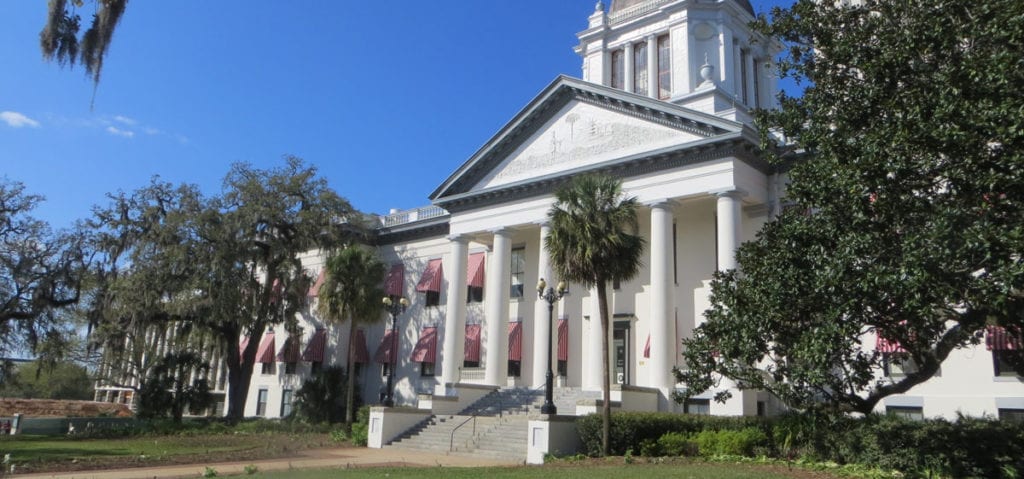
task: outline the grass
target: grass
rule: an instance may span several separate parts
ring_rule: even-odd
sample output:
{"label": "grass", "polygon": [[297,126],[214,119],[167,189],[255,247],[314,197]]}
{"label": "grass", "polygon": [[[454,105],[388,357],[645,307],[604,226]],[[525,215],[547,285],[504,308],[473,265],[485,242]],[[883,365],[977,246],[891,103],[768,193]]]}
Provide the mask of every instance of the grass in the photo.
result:
{"label": "grass", "polygon": [[141,436],[116,439],[79,439],[43,436],[0,436],[0,456],[10,453],[12,462],[23,472],[57,471],[207,462],[272,458],[290,454],[298,450],[334,445],[324,433],[285,434],[208,434]]}

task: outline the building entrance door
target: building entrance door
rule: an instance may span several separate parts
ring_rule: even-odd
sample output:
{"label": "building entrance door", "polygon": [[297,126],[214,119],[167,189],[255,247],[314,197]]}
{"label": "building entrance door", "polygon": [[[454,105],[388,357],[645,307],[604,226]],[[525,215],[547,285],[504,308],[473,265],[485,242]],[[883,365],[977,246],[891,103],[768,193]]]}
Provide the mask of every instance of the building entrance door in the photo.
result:
{"label": "building entrance door", "polygon": [[614,326],[611,353],[612,357],[611,360],[613,368],[613,381],[617,384],[623,385],[630,384],[630,370],[629,366],[630,348],[629,349],[630,342],[629,338],[630,334],[629,322],[616,322]]}

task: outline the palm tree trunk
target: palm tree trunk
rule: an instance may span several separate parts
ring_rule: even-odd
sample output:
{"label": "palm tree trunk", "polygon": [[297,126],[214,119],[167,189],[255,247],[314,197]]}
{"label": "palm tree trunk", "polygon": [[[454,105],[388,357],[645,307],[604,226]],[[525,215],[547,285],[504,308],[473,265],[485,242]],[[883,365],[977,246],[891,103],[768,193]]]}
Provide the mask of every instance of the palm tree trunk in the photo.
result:
{"label": "palm tree trunk", "polygon": [[601,342],[602,346],[602,364],[603,368],[602,383],[602,455],[607,457],[610,453],[610,418],[611,414],[610,399],[610,363],[609,338],[610,323],[607,299],[606,284],[604,281],[597,281],[596,285],[599,304],[599,312],[603,337]]}
{"label": "palm tree trunk", "polygon": [[348,345],[348,360],[346,366],[346,377],[345,430],[350,433],[354,420],[355,412],[354,403],[355,381],[353,376],[355,356],[353,347],[354,343],[355,322],[354,318],[350,318],[349,322],[350,326]]}

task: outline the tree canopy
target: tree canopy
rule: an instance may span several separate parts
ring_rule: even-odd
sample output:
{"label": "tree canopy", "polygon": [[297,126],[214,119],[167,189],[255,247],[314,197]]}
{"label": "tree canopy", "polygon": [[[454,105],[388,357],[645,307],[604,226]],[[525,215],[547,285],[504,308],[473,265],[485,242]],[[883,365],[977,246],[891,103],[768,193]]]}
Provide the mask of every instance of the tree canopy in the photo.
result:
{"label": "tree canopy", "polygon": [[602,449],[604,454],[609,454],[610,414],[610,361],[609,348],[610,316],[608,307],[607,288],[609,281],[628,281],[638,273],[645,242],[637,233],[636,198],[624,196],[619,179],[604,175],[582,175],[556,191],[555,202],[549,211],[550,232],[545,241],[545,246],[557,275],[564,280],[580,284],[588,288],[596,288],[599,306],[599,313],[603,335],[602,350],[603,431],[602,436]]}
{"label": "tree canopy", "polygon": [[[885,396],[902,393],[932,377],[952,351],[981,342],[988,326],[1002,326],[1017,335],[1024,321],[1024,96],[1014,93],[1024,89],[1024,3],[1015,0],[823,2],[800,0],[789,9],[773,9],[771,20],[761,17],[758,27],[789,46],[780,66],[782,75],[795,77],[804,87],[800,97],[781,96],[781,109],[758,114],[766,150],[779,153],[772,161],[789,171],[786,212],[737,251],[739,270],[716,276],[706,322],[684,344],[687,369],[676,374],[692,394],[713,388],[721,375],[735,380],[744,387],[769,390],[792,407],[870,412]],[[915,366],[904,377],[885,377],[882,373],[886,360],[911,360]],[[896,348],[875,348],[877,336]],[[787,140],[780,146],[775,139],[779,134]]]}

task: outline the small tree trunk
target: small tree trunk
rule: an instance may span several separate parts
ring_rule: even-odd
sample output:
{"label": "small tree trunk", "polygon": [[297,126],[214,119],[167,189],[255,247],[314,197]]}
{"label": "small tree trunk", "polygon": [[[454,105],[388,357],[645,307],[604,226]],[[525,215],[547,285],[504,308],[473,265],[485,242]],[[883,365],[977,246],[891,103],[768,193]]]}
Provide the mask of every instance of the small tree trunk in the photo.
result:
{"label": "small tree trunk", "polygon": [[348,345],[348,359],[346,368],[345,425],[345,430],[350,433],[354,422],[355,412],[354,404],[355,382],[353,377],[355,356],[353,347],[354,343],[355,323],[354,318],[349,320],[350,330]]}
{"label": "small tree trunk", "polygon": [[228,339],[234,344],[229,344],[226,360],[226,364],[228,371],[228,391],[227,404],[228,408],[227,417],[229,423],[235,424],[244,417],[244,411],[256,354],[260,341],[250,340],[245,349],[239,354],[237,336],[233,339]]}
{"label": "small tree trunk", "polygon": [[602,455],[607,456],[610,454],[610,418],[611,414],[610,401],[610,360],[609,341],[608,339],[610,327],[609,314],[607,303],[606,285],[604,281],[598,281],[596,285],[599,304],[599,312],[603,337],[601,342],[602,346],[602,364],[603,368],[602,385]]}

